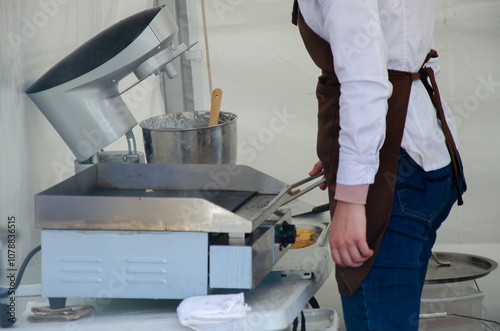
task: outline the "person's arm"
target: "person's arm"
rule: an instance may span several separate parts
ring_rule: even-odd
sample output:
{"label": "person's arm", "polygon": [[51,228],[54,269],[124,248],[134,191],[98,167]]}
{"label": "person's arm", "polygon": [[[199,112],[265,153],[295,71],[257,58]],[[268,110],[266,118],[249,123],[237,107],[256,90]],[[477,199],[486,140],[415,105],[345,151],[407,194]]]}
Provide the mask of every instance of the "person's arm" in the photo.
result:
{"label": "person's arm", "polygon": [[337,181],[338,186],[337,193],[339,198],[344,185],[361,185],[372,184],[379,165],[379,151],[385,139],[385,121],[388,107],[387,101],[392,92],[392,86],[388,80],[387,63],[388,59],[387,47],[379,19],[377,0],[347,1],[332,0],[324,2],[324,29],[332,50],[335,72],[341,85],[340,106],[340,134],[339,138],[340,148]]}
{"label": "person's arm", "polygon": [[392,87],[388,80],[387,65],[387,48],[382,31],[378,13],[378,4],[376,0],[353,1],[333,1],[324,3],[324,30],[331,45],[334,61],[335,72],[341,84],[340,109],[339,166],[337,174],[337,182],[335,198],[337,203],[330,230],[330,241],[332,256],[336,264],[348,267],[358,267],[373,254],[366,242],[366,222],[365,205],[369,184],[372,184],[379,165],[379,152],[385,138],[385,119],[387,112],[387,100],[392,92]]}
{"label": "person's arm", "polygon": [[[369,247],[366,240],[366,224],[365,205],[347,202],[338,200],[336,206],[335,212],[330,227],[329,238],[332,258],[336,264],[347,267],[359,267],[369,258],[373,255],[373,251]],[[320,172],[323,168],[321,161],[318,161],[309,173],[312,176]],[[320,187],[323,191],[327,188],[326,183],[321,183]]]}

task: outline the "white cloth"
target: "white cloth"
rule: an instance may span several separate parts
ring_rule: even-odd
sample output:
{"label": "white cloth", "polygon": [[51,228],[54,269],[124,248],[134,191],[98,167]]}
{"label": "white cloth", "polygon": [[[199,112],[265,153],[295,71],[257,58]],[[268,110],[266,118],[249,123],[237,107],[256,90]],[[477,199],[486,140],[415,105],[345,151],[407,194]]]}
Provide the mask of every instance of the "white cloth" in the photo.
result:
{"label": "white cloth", "polygon": [[237,294],[217,295],[200,296],[192,297],[183,300],[177,308],[178,321],[183,325],[199,331],[246,331],[246,312],[250,310],[248,306],[244,301],[244,293]]}
{"label": "white cloth", "polygon": [[[388,80],[387,69],[414,72],[419,70],[431,48],[434,48],[433,33],[437,10],[435,0],[363,0],[351,1],[329,0],[299,0],[300,11],[309,27],[331,45],[334,58],[334,68],[341,84],[340,109],[340,151],[337,183],[345,185],[371,184],[378,169],[379,161],[378,156],[385,137],[385,119],[387,111],[387,100],[392,92],[392,86]],[[449,164],[450,158],[444,142],[444,137],[432,103],[421,81],[417,80],[413,82],[404,133],[401,145],[418,165],[427,171],[439,169]],[[457,137],[455,121],[447,105],[443,101],[443,106],[448,124],[456,141]],[[428,64],[438,73],[437,60],[432,60]]]}

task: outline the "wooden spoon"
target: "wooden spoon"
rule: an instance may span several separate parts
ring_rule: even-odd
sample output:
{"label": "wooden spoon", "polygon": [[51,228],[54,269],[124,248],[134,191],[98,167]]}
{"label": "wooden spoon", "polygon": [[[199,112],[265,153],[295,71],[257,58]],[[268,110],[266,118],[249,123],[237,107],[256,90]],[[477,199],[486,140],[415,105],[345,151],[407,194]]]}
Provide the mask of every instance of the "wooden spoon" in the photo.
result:
{"label": "wooden spoon", "polygon": [[218,88],[215,88],[212,94],[211,105],[209,121],[209,127],[217,125],[219,117],[222,98],[222,90]]}

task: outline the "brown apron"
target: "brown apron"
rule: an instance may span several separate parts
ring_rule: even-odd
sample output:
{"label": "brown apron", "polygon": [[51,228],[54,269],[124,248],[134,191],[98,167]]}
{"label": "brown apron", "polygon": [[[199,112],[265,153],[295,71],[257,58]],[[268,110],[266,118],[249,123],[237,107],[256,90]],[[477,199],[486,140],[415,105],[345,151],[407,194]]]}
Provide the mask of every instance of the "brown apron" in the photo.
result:
{"label": "brown apron", "polygon": [[[451,157],[456,181],[460,178],[465,186],[460,160],[444,115],[432,68],[423,68],[417,73],[388,70],[389,79],[393,87],[392,95],[388,101],[388,111],[386,119],[386,137],[379,154],[380,164],[374,183],[370,185],[366,204],[367,226],[367,242],[374,251],[374,255],[359,268],[348,268],[336,266],[336,277],[340,294],[344,296],[351,296],[361,284],[370,271],[387,225],[391,214],[397,171],[400,148],[404,129],[412,82],[417,79],[421,79],[427,89],[436,108],[443,130]],[[339,154],[339,108],[340,84],[334,70],[332,52],[329,44],[308,27],[298,9],[296,0],[292,16],[292,22],[298,26],[306,48],[314,62],[322,71],[317,87],[316,93],[319,105],[318,120],[317,153],[323,165],[328,188],[331,214],[333,215],[335,204],[334,196]],[[431,51],[424,62],[437,55],[436,51]],[[458,203],[462,204],[461,192],[458,188]],[[428,82],[427,78],[431,78],[432,86]]]}

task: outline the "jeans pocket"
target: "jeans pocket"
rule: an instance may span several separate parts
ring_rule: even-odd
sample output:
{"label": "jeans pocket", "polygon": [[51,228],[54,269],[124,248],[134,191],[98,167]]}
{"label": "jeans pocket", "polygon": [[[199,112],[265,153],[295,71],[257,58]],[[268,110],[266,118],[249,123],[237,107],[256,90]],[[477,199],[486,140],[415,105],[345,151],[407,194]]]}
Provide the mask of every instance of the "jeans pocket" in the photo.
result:
{"label": "jeans pocket", "polygon": [[410,215],[415,218],[427,222],[432,221],[433,217],[440,213],[441,210],[449,205],[451,195],[454,193],[454,182],[451,164],[440,169],[426,172],[409,157],[404,158],[400,158],[400,162],[398,170],[398,179],[396,185],[396,193],[400,204],[401,212]]}

